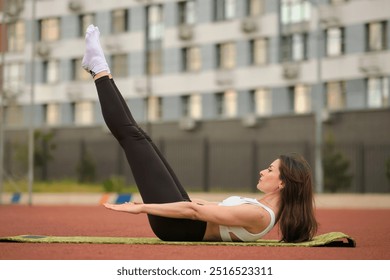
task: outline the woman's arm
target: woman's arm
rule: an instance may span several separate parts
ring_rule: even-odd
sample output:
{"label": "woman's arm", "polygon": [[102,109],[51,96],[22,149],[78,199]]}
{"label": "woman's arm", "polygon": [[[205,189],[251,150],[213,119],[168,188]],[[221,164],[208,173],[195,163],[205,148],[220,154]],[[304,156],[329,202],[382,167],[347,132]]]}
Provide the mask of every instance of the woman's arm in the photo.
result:
{"label": "woman's arm", "polygon": [[217,202],[212,202],[201,199],[195,198],[191,198],[191,201],[196,203],[204,205],[211,204],[215,205],[219,203]]}
{"label": "woman's arm", "polygon": [[194,202],[180,202],[160,204],[141,204],[132,202],[118,205],[112,204],[104,204],[105,207],[112,210],[136,214],[144,213],[159,216],[171,218],[178,218],[200,220],[226,226],[259,227],[259,222],[263,221],[263,217],[262,213],[257,206],[246,204],[235,206],[220,206],[216,204],[201,204]]}

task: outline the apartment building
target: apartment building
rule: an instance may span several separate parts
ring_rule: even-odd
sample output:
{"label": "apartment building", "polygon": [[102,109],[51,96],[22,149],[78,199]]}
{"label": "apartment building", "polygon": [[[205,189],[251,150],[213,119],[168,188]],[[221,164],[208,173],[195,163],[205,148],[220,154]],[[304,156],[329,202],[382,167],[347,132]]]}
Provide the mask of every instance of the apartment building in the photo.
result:
{"label": "apartment building", "polygon": [[321,110],[326,112],[389,107],[390,39],[389,16],[390,0],[321,0],[317,1],[297,0],[193,0],[181,1],[169,0],[151,1],[43,0],[3,1],[2,21],[7,33],[1,35],[7,42],[2,43],[3,85],[3,102],[6,127],[27,127],[31,122],[30,104],[34,109],[34,125],[39,127],[88,126],[102,123],[97,98],[91,78],[81,67],[84,45],[84,33],[87,26],[92,23],[100,27],[102,45],[112,72],[137,120],[153,122],[181,121],[184,126],[191,126],[193,120],[206,120],[246,118],[249,124],[254,116],[274,116],[288,114],[303,114]]}

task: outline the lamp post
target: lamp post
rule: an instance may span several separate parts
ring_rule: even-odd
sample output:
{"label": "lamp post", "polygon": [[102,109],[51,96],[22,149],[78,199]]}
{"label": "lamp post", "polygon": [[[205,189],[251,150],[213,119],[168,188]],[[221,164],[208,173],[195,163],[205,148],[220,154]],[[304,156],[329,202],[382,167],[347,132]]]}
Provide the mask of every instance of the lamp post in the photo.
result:
{"label": "lamp post", "polygon": [[315,181],[316,189],[317,193],[322,193],[324,190],[324,176],[322,159],[323,129],[323,94],[322,75],[321,52],[322,48],[323,36],[320,23],[320,13],[319,6],[320,0],[314,0],[312,3],[312,7],[314,7],[316,12],[316,34],[315,38],[316,46],[316,86],[317,84],[316,92],[317,98],[315,99],[317,102],[315,108]]}
{"label": "lamp post", "polygon": [[35,30],[36,26],[35,27],[36,7],[36,0],[31,0],[32,17],[31,36],[31,53],[30,62],[31,66],[30,77],[30,110],[29,114],[30,116],[28,134],[28,204],[32,206],[32,196],[34,177],[34,120],[35,116],[34,112],[35,94],[35,77],[34,73],[35,73],[34,69],[35,65],[35,46],[36,40],[35,36],[36,36]]}
{"label": "lamp post", "polygon": [[3,184],[4,176],[4,130],[5,121],[4,106],[5,99],[4,78],[4,71],[6,44],[7,40],[6,35],[6,27],[5,12],[7,8],[7,1],[4,1],[3,7],[1,31],[2,36],[1,39],[1,49],[2,53],[1,58],[1,89],[0,87],[1,92],[0,115],[0,206],[2,203]]}
{"label": "lamp post", "polygon": [[24,2],[23,0],[18,0],[10,1],[4,0],[3,4],[1,32],[2,35],[1,40],[1,48],[2,52],[1,59],[2,66],[1,77],[2,82],[0,90],[1,94],[0,95],[1,99],[0,108],[0,206],[2,203],[2,199],[4,176],[4,156],[5,122],[5,103],[7,98],[5,89],[4,85],[5,59],[5,55],[7,48],[7,29],[6,25],[10,22],[15,22],[18,18],[22,10],[23,10]]}

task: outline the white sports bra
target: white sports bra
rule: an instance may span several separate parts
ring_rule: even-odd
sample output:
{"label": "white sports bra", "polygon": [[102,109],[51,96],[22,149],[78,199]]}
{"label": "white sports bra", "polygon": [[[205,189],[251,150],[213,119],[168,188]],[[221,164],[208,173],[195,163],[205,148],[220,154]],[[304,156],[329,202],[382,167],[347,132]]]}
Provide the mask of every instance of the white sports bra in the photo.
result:
{"label": "white sports bra", "polygon": [[225,226],[221,225],[219,226],[220,232],[221,237],[223,241],[232,241],[230,234],[231,232],[236,236],[242,241],[255,241],[259,239],[269,232],[273,227],[275,223],[275,215],[272,209],[261,203],[255,199],[236,196],[231,196],[219,203],[219,205],[224,206],[235,206],[245,204],[251,204],[260,206],[269,212],[271,218],[270,223],[262,232],[255,234],[249,232],[242,227]]}

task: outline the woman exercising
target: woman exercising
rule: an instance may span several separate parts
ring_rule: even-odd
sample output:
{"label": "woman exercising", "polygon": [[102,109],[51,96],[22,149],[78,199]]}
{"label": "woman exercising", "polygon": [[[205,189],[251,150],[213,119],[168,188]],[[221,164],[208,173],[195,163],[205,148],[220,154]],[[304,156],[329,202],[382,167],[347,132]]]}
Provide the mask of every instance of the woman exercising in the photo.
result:
{"label": "woman exercising", "polygon": [[82,64],[83,68],[93,75],[104,119],[108,127],[123,149],[132,171],[143,202],[139,203],[131,202],[118,205],[107,203],[103,205],[108,209],[136,214],[146,213],[151,227],[156,236],[165,241],[255,241],[267,234],[278,222],[281,235],[281,241],[288,242],[301,242],[309,240],[313,237],[317,229],[317,224],[314,214],[314,201],[311,171],[307,162],[300,155],[282,155],[271,163],[269,167],[259,172],[259,179],[257,188],[265,194],[260,199],[256,199],[233,196],[226,199],[219,203],[209,202],[190,198],[165,159],[149,137],[138,125],[114,82],[99,41],[100,32],[97,27],[90,25],[86,32],[86,49]]}

